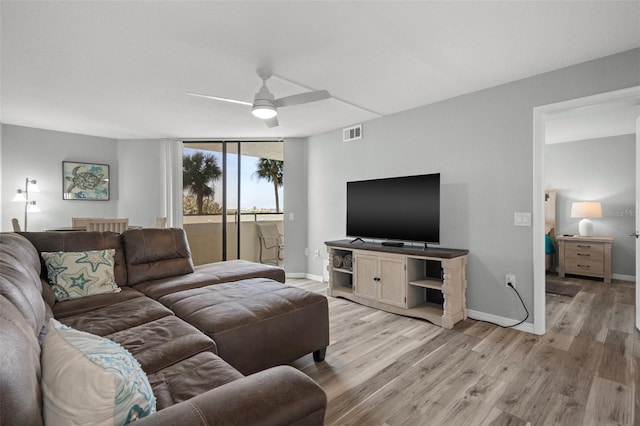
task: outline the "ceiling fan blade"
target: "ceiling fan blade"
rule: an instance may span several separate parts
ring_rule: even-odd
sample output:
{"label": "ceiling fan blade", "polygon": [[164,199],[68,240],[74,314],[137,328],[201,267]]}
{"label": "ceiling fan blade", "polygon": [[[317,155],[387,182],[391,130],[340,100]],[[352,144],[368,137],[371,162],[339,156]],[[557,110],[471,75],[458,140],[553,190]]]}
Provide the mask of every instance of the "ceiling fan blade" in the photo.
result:
{"label": "ceiling fan blade", "polygon": [[200,94],[191,92],[187,92],[188,95],[205,98],[210,99],[227,102],[250,106],[254,105],[250,102],[248,102],[232,99],[227,98],[212,96],[213,95]]}
{"label": "ceiling fan blade", "polygon": [[276,107],[281,107],[301,104],[318,101],[330,98],[331,96],[327,90],[320,90],[298,94],[277,99],[273,101]]}
{"label": "ceiling fan blade", "polygon": [[277,127],[279,124],[277,117],[274,116],[273,118],[267,119],[264,120],[266,124],[269,128]]}

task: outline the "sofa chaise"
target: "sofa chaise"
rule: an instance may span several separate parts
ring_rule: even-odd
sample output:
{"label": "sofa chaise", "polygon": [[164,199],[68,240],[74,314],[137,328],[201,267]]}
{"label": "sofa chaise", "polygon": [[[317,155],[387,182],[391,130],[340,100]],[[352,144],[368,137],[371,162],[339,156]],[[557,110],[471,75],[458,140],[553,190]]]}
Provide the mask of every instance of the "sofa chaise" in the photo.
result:
{"label": "sofa chaise", "polygon": [[[125,414],[137,424],[183,425],[312,425],[323,424],[327,396],[315,382],[287,363],[312,352],[316,361],[322,361],[329,342],[327,299],[323,296],[284,284],[284,271],[276,267],[239,260],[193,266],[184,230],[172,229],[133,229],[120,234],[108,232],[29,232],[0,234],[0,425],[65,424],[70,409],[57,400],[67,390],[81,391],[86,382],[100,382],[102,370],[84,383],[69,383],[78,371],[78,365],[90,358],[89,369],[106,358],[92,353],[55,370],[64,358],[75,356],[82,345],[96,345],[132,358],[132,374],[122,381],[128,383],[141,369],[137,397],[148,396],[148,406],[137,404]],[[79,296],[72,294],[76,289],[55,283],[68,270],[56,263],[74,256],[80,268],[105,268],[113,273],[112,283],[95,284],[100,293]],[[116,405],[121,404],[123,392],[118,384],[114,390]],[[101,385],[95,392],[104,400],[103,390],[111,387]],[[92,396],[92,388],[75,399]],[[110,418],[105,424],[115,424]]]}

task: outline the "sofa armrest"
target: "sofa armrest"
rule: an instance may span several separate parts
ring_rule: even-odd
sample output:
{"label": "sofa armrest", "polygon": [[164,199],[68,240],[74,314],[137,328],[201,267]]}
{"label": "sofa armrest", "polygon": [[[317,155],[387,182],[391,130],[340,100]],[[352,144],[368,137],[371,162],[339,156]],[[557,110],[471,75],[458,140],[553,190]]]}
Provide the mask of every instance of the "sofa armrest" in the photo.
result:
{"label": "sofa armrest", "polygon": [[136,426],[153,425],[174,425],[178,424],[199,425],[258,425],[262,426],[273,425],[322,425],[327,404],[326,393],[311,379],[291,366],[277,366],[226,384],[167,408],[135,422]]}

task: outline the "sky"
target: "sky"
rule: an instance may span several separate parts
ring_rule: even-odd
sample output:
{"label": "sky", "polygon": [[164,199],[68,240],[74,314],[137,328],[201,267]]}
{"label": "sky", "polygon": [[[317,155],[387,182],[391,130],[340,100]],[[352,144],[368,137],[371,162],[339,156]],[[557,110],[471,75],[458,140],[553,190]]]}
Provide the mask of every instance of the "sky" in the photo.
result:
{"label": "sky", "polygon": [[[240,179],[241,187],[241,209],[249,209],[256,207],[259,209],[276,209],[274,187],[272,183],[262,179],[260,180],[254,175],[259,157],[242,155],[240,163],[241,175]],[[227,153],[227,167],[229,192],[227,195],[228,209],[237,209],[237,192],[238,154]],[[215,195],[214,200],[222,205],[222,177],[218,181],[214,182]],[[206,154],[213,154],[219,165],[222,169],[222,152],[202,151]],[[279,188],[280,209],[282,211],[284,207],[283,198],[283,187]],[[183,148],[183,154],[191,154],[200,150],[188,148]]]}

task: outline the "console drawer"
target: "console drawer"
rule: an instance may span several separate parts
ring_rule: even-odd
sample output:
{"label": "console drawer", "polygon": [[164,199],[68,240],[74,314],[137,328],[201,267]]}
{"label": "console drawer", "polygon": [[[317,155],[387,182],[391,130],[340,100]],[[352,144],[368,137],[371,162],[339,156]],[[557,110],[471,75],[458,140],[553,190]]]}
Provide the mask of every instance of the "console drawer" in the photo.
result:
{"label": "console drawer", "polygon": [[565,258],[565,272],[570,274],[587,275],[602,277],[604,272],[604,266],[602,260],[590,260],[570,258]]}
{"label": "console drawer", "polygon": [[573,242],[567,242],[565,248],[565,257],[570,258],[592,260],[602,260],[604,257],[604,245],[597,243]]}
{"label": "console drawer", "polygon": [[591,251],[579,250],[581,251],[566,250],[565,255],[566,259],[574,259],[577,261],[583,260],[587,261],[591,260],[592,261],[597,261],[601,262],[604,258],[604,251]]}

